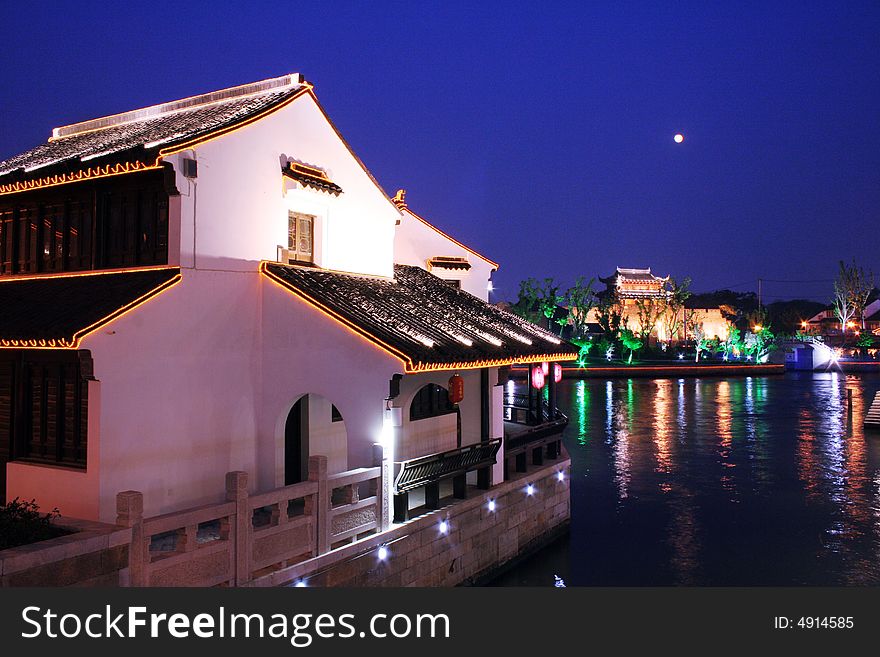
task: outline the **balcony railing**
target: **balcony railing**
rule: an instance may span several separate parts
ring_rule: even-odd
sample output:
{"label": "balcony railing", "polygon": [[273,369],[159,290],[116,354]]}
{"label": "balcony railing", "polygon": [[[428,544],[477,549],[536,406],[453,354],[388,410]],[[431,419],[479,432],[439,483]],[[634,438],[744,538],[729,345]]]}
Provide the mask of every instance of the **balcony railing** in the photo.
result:
{"label": "balcony railing", "polygon": [[473,471],[478,471],[478,486],[488,487],[489,478],[488,471],[496,462],[496,456],[502,444],[502,439],[496,439],[401,462],[399,471],[394,483],[394,520],[399,523],[409,518],[409,492],[424,487],[425,491],[425,508],[430,509],[439,508],[440,494],[440,483],[445,480],[452,479],[453,485],[453,497],[460,499],[466,498],[466,475]]}

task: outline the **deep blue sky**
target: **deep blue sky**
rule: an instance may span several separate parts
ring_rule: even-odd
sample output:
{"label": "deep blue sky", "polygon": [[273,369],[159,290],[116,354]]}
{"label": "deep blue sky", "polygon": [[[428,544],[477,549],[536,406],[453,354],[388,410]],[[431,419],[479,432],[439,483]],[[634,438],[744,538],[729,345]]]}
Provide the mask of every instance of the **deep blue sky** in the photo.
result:
{"label": "deep blue sky", "polygon": [[[651,266],[656,272],[693,277],[695,289],[754,289],[756,278],[828,282],[765,283],[765,299],[803,295],[826,300],[839,258],[851,259],[880,272],[880,2],[633,3],[279,2],[232,3],[188,1],[118,8],[109,2],[3,3],[0,12],[3,48],[0,71],[0,159],[45,141],[51,127],[289,72],[302,72],[345,137],[390,194],[403,185],[412,208],[502,265],[496,276],[497,298],[513,297],[521,278],[552,276],[567,284],[578,275],[607,275],[616,266]],[[672,141],[676,131],[687,137],[681,146]]]}

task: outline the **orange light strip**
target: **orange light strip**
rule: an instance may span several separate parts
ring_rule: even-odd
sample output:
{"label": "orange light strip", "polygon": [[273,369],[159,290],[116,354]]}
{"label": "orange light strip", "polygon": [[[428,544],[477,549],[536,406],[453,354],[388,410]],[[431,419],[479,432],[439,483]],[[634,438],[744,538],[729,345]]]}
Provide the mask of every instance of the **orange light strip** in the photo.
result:
{"label": "orange light strip", "polygon": [[258,270],[264,275],[271,281],[286,291],[305,301],[325,315],[339,323],[361,338],[378,347],[400,361],[404,366],[404,373],[411,374],[425,372],[470,369],[542,362],[550,360],[561,361],[575,360],[578,356],[577,352],[523,356],[515,356],[507,358],[472,361],[461,361],[450,363],[430,363],[414,362],[410,356],[383,341],[356,324],[271,272],[267,268],[271,261],[262,261]]}
{"label": "orange light strip", "polygon": [[31,274],[7,276],[0,276],[0,284],[10,282],[16,282],[32,280],[49,280],[80,277],[108,275],[137,272],[169,270],[176,270],[180,267],[172,267],[165,265],[157,266],[135,267],[115,269],[95,270],[68,272],[64,272],[41,274]]}
{"label": "orange light strip", "polygon": [[407,206],[404,206],[402,209],[409,213],[415,218],[442,236],[448,239],[457,245],[462,248],[483,260],[492,266],[493,270],[497,271],[499,268],[499,264],[489,259],[465,245],[441,230],[416,213]]}
{"label": "orange light strip", "polygon": [[183,275],[179,273],[176,276],[152,289],[143,295],[75,333],[72,338],[13,340],[0,340],[0,349],[23,348],[62,349],[76,349],[84,338],[98,329],[134,310],[162,292],[180,283]]}
{"label": "orange light strip", "polygon": [[303,83],[303,88],[289,98],[237,123],[171,147],[161,149],[154,163],[150,165],[137,161],[90,168],[73,173],[50,176],[31,180],[0,185],[0,195],[16,193],[71,183],[148,170],[160,169],[163,158],[191,148],[196,145],[208,142],[244,127],[282,108],[311,91],[311,84]]}
{"label": "orange light strip", "polygon": [[109,177],[136,172],[159,169],[161,166],[157,158],[156,164],[148,165],[138,161],[89,168],[72,173],[67,173],[0,185],[0,195],[6,195],[83,181]]}
{"label": "orange light strip", "polygon": [[411,369],[407,369],[406,373],[413,373],[481,368],[488,367],[497,367],[521,364],[530,364],[554,361],[569,361],[577,359],[578,353],[569,353],[544,354],[529,356],[520,356],[498,359],[488,359],[476,361],[466,361],[451,363],[420,363]]}

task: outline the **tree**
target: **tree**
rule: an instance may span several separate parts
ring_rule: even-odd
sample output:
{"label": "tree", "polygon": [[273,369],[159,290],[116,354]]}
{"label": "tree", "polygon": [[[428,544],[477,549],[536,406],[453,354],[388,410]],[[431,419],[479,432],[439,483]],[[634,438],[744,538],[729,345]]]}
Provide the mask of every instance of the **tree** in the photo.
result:
{"label": "tree", "polygon": [[755,325],[755,332],[747,331],[743,337],[743,350],[749,358],[753,359],[756,364],[764,361],[769,352],[775,349],[775,336],[768,323],[761,325]]}
{"label": "tree", "polygon": [[554,282],[553,278],[545,278],[542,285],[538,290],[538,302],[541,312],[546,319],[548,330],[550,327],[558,307],[563,300],[563,296],[559,295],[559,285]]}
{"label": "tree", "polygon": [[738,351],[742,349],[742,344],[741,331],[734,324],[728,324],[728,334],[723,344],[725,357],[729,359],[730,355],[734,350]]}
{"label": "tree", "polygon": [[631,365],[633,354],[634,352],[638,350],[643,346],[643,342],[628,328],[625,328],[620,331],[620,339],[623,347],[630,351],[629,357],[627,363]]}
{"label": "tree", "polygon": [[541,323],[541,317],[546,318],[547,327],[551,326],[559,304],[563,298],[558,293],[559,287],[552,278],[546,278],[540,283],[532,277],[520,282],[517,301],[511,305],[511,311],[529,321],[537,324]]}
{"label": "tree", "polygon": [[608,339],[613,339],[618,333],[621,327],[623,315],[623,309],[618,295],[612,291],[601,298],[597,306],[597,321]]}
{"label": "tree", "polygon": [[853,318],[858,317],[863,329],[864,327],[864,311],[874,287],[874,281],[873,274],[857,266],[854,259],[852,265],[848,265],[843,261],[839,261],[839,270],[838,275],[834,282],[834,295],[833,306],[835,314],[841,323],[841,331],[845,336],[847,326]]}
{"label": "tree", "polygon": [[756,333],[761,331],[762,327],[769,326],[769,320],[766,308],[758,308],[746,315],[746,319],[747,327],[755,331]]}
{"label": "tree", "polygon": [[695,344],[695,362],[699,362],[701,351],[704,349],[707,338],[704,329],[703,324],[699,323],[694,325],[692,332]]}
{"label": "tree", "polygon": [[595,278],[591,278],[587,283],[583,276],[577,278],[574,285],[568,289],[564,297],[564,301],[568,308],[569,314],[569,322],[572,327],[572,338],[579,338],[587,333],[588,316],[592,308],[596,306],[597,296],[593,289]]}
{"label": "tree", "polygon": [[511,306],[511,311],[530,322],[537,323],[540,316],[540,308],[539,304],[540,290],[538,283],[533,277],[520,282],[520,285],[517,301]]}
{"label": "tree", "polygon": [[689,277],[684,278],[679,284],[674,278],[670,277],[667,286],[667,296],[665,301],[664,318],[670,340],[674,336],[678,335],[684,321],[684,314],[682,313],[685,303],[691,296],[690,288],[691,280]]}
{"label": "tree", "polygon": [[639,337],[642,342],[646,344],[657,323],[664,314],[667,306],[665,297],[649,297],[636,300],[637,317],[639,322]]}

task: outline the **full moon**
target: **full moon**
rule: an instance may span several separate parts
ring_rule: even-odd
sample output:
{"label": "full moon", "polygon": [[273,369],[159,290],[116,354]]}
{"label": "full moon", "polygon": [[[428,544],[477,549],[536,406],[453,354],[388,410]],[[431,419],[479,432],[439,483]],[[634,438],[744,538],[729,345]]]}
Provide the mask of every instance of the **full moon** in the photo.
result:
{"label": "full moon", "polygon": [[678,133],[676,134],[675,134],[673,138],[675,142],[680,144],[684,141],[684,137],[682,134]]}

